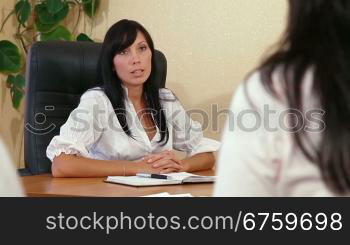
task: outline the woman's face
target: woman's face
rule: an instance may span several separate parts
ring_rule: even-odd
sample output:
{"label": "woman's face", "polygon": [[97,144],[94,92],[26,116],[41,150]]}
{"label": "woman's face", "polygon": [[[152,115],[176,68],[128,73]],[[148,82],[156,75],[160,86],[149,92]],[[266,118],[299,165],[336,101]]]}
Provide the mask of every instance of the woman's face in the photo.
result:
{"label": "woman's face", "polygon": [[145,39],[144,35],[139,31],[135,40],[133,44],[124,50],[115,55],[114,60],[113,58],[114,67],[119,78],[120,78],[124,85],[129,86],[134,86],[141,85],[147,80],[150,75],[152,67],[152,53]]}

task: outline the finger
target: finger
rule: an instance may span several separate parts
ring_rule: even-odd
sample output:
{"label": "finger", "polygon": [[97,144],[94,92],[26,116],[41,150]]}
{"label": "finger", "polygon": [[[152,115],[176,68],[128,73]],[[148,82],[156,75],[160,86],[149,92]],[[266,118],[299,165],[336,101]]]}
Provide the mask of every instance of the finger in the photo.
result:
{"label": "finger", "polygon": [[152,163],[152,167],[158,168],[156,167],[161,167],[172,162],[175,162],[170,159],[166,157],[163,158],[158,160]]}
{"label": "finger", "polygon": [[170,156],[174,155],[175,156],[172,151],[168,150],[167,150],[154,154],[149,154],[143,157],[143,160],[147,160],[151,159],[155,157],[161,156],[172,155]]}
{"label": "finger", "polygon": [[169,158],[175,161],[179,164],[182,164],[181,160],[179,159],[178,158],[173,151],[168,151],[170,150],[166,151],[168,156],[171,157]]}
{"label": "finger", "polygon": [[160,152],[162,153],[154,154],[152,157],[148,158],[146,162],[148,163],[152,163],[158,160],[169,156],[168,155],[166,152]]}
{"label": "finger", "polygon": [[172,160],[177,163],[177,164],[182,165],[182,160],[181,160],[177,158],[171,158],[171,160]]}
{"label": "finger", "polygon": [[164,169],[171,168],[173,168],[179,170],[183,169],[182,168],[182,166],[174,162],[169,162],[171,163],[165,164],[163,165],[158,168]]}
{"label": "finger", "polygon": [[144,160],[145,160],[145,161],[157,155],[153,154],[150,154],[145,156],[141,159]]}
{"label": "finger", "polygon": [[[176,157],[172,152],[167,151],[165,152],[164,152],[159,155],[159,154],[154,156],[153,158],[151,157],[154,164],[157,160],[162,159],[172,159],[180,164],[181,164],[181,160]],[[158,158],[160,157],[162,156],[162,158]]]}
{"label": "finger", "polygon": [[149,154],[145,156],[144,155],[143,160],[148,160],[159,156],[161,154]]}
{"label": "finger", "polygon": [[150,164],[162,159],[163,158],[165,157],[162,155],[156,155],[152,157],[151,157],[146,160],[146,162]]}

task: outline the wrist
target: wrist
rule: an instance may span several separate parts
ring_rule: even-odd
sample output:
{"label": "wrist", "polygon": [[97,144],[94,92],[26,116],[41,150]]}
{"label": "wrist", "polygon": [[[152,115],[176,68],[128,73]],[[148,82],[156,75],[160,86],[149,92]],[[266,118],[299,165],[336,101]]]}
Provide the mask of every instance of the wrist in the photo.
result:
{"label": "wrist", "polygon": [[139,164],[138,163],[140,162],[123,161],[120,163],[120,161],[118,165],[122,165],[119,171],[121,173],[117,175],[124,176],[129,176],[136,175],[138,168]]}
{"label": "wrist", "polygon": [[132,176],[132,175],[136,175],[139,171],[139,168],[140,162],[133,162],[129,164],[128,163],[127,170],[127,175]]}
{"label": "wrist", "polygon": [[190,172],[191,170],[189,163],[185,160],[181,160],[182,165],[184,173],[185,172]]}

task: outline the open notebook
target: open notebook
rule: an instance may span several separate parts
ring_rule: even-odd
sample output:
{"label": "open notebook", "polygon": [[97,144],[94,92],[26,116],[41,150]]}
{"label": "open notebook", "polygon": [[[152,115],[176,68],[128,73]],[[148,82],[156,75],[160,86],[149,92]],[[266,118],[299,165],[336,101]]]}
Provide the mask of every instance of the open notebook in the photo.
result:
{"label": "open notebook", "polygon": [[160,192],[162,193],[158,193],[144,196],[141,197],[193,197],[190,193],[176,194],[171,194],[167,192]]}
{"label": "open notebook", "polygon": [[135,176],[108,176],[105,180],[105,182],[122,184],[134,186],[147,186],[166,185],[170,185],[188,183],[193,183],[214,182],[215,180],[215,176],[203,176],[192,174],[185,172],[180,172],[178,173],[174,173],[166,174],[166,175],[172,177],[169,179],[163,179],[147,178]]}

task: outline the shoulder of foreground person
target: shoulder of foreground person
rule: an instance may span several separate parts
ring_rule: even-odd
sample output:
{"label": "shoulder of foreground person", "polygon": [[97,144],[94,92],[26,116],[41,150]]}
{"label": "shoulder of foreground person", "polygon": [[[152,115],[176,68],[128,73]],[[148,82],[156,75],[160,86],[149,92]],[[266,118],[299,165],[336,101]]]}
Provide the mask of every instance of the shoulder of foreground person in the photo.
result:
{"label": "shoulder of foreground person", "polygon": [[0,154],[2,158],[0,166],[0,196],[7,197],[20,197],[24,195],[23,189],[20,180],[18,176],[13,162],[10,157],[7,149],[4,143],[3,143],[0,138]]}

